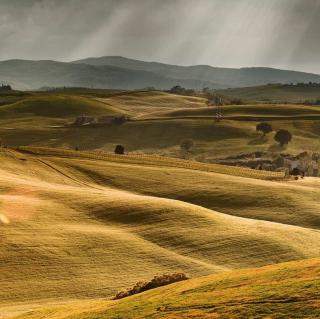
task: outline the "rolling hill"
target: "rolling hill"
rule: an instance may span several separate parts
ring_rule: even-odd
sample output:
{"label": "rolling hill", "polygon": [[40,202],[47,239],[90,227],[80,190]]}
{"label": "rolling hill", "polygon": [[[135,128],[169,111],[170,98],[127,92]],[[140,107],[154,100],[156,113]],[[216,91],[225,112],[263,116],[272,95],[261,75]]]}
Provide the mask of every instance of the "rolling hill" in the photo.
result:
{"label": "rolling hill", "polygon": [[240,168],[234,168],[234,173],[223,170],[208,172],[202,171],[193,166],[182,168],[178,161],[169,166],[155,156],[143,157],[136,155],[126,157],[111,155],[104,157],[99,153],[90,153],[50,149],[24,148],[20,151],[1,148],[1,167],[0,182],[1,214],[0,281],[1,285],[0,298],[4,317],[50,303],[67,303],[76,300],[112,297],[117,290],[160,273],[183,271],[194,277],[251,267],[256,267],[293,260],[319,257],[320,224],[317,201],[320,186],[312,179],[301,182],[250,178],[250,170],[243,176]]}
{"label": "rolling hill", "polygon": [[312,102],[320,99],[320,85],[293,85],[273,84],[271,85],[267,85],[252,87],[235,88],[231,89],[222,90],[218,90],[217,94],[218,93],[232,97],[253,100],[253,101],[272,102],[281,102],[302,103],[308,100]]}
{"label": "rolling hill", "polygon": [[237,318],[277,318],[281,319],[294,318],[318,318],[320,309],[319,300],[320,296],[318,288],[320,277],[320,259],[312,259],[303,261],[286,263],[260,268],[230,272],[198,278],[160,288],[118,301],[111,301],[95,300],[56,307],[48,307],[44,310],[31,312],[17,318],[34,319],[44,318],[57,319],[111,319],[122,318],[135,319],[152,318],[207,319],[220,318],[224,319]]}
{"label": "rolling hill", "polygon": [[[116,144],[123,144],[128,152],[154,153],[181,158],[180,144],[183,139],[190,138],[194,140],[193,150],[189,154],[189,158],[204,160],[210,162],[222,157],[258,151],[272,152],[276,154],[283,152],[294,154],[308,150],[317,152],[320,146],[319,135],[319,106],[262,103],[251,105],[231,105],[222,107],[223,121],[215,122],[215,107],[207,107],[206,98],[184,96],[155,91],[125,92],[110,92],[95,90],[70,90],[49,93],[31,93],[12,98],[1,95],[0,100],[0,137],[5,144],[15,146],[31,145],[73,148],[77,147],[83,150],[98,150],[113,151]],[[70,127],[64,125],[74,121],[76,117],[84,114],[88,116],[123,115],[131,119],[122,125],[110,125],[95,127]],[[285,148],[279,148],[273,139],[274,133],[262,140],[255,127],[258,121],[270,121],[275,130],[282,128],[288,129],[294,137],[291,143]]]}
{"label": "rolling hill", "polygon": [[[243,318],[271,316],[274,310],[282,319],[293,313],[298,317],[315,318],[319,307],[316,298],[319,274],[320,240],[320,180],[314,176],[296,180],[285,177],[283,172],[268,171],[209,163],[223,156],[264,151],[275,157],[284,152],[295,154],[307,150],[318,151],[320,146],[319,133],[320,107],[311,105],[262,103],[221,106],[223,120],[215,122],[215,106],[209,106],[204,97],[185,96],[156,91],[127,91],[69,88],[50,92],[0,94],[0,138],[8,147],[0,149],[0,318],[59,319],[123,318],[126,312],[127,318],[229,318],[240,313]],[[156,275],[183,271],[193,279],[118,301],[109,300],[118,290],[126,288],[141,280],[148,280]],[[275,129],[286,128],[295,136],[289,146],[281,148],[273,141],[274,132],[263,138],[255,129],[256,123],[267,119]],[[80,115],[94,116],[125,115],[128,119],[123,125],[69,126]],[[194,146],[185,160],[179,145],[184,138],[193,138]],[[128,154],[120,156],[112,153],[116,144],[123,144]]]}
{"label": "rolling hill", "polygon": [[90,58],[68,63],[48,60],[35,61],[29,60],[10,60],[0,62],[0,82],[9,83],[16,89],[29,90],[34,90],[44,87],[87,87],[115,89],[141,89],[147,87],[153,87],[157,89],[168,89],[176,85],[180,85],[187,88],[200,89],[207,87],[217,89],[248,86],[263,85],[269,83],[320,82],[320,75],[293,71],[281,70],[269,68],[245,68],[237,69],[219,68],[208,66],[181,66],[152,62],[147,62],[119,57],[102,57],[100,58]]}

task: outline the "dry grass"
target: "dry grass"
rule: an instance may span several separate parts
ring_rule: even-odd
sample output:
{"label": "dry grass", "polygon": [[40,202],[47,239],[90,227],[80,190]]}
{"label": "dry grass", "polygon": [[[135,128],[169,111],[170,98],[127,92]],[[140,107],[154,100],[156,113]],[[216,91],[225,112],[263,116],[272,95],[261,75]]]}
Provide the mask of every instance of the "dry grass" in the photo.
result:
{"label": "dry grass", "polygon": [[[0,195],[1,213],[8,222],[1,225],[0,270],[0,293],[1,307],[9,307],[18,302],[26,303],[25,309],[30,309],[28,304],[64,301],[79,299],[108,297],[140,280],[146,280],[160,273],[187,272],[191,277],[252,266],[261,266],[283,261],[319,256],[320,231],[306,227],[312,222],[311,214],[318,214],[316,207],[308,206],[309,214],[303,215],[299,214],[301,200],[318,195],[316,187],[299,184],[289,184],[172,167],[141,165],[83,158],[30,155],[4,149],[1,153]],[[277,207],[281,201],[285,204],[287,194],[301,190],[299,202],[295,202],[287,210],[295,220],[296,226],[231,216],[206,207],[214,205],[211,194],[216,192],[217,205],[226,210],[234,198],[234,207],[241,205],[240,199],[247,200],[252,206],[256,198],[253,189],[259,190],[262,202],[256,204],[264,218],[273,220],[285,218],[272,210],[272,206]],[[275,201],[271,196],[273,188],[289,189]],[[315,228],[319,226],[314,219],[311,227]],[[252,212],[252,219],[259,214]],[[190,204],[197,201],[202,205]],[[229,198],[224,197],[227,191]]]}
{"label": "dry grass", "polygon": [[82,152],[65,149],[58,149],[35,147],[20,147],[19,150],[28,153],[41,155],[45,155],[80,158],[87,158],[97,160],[104,160],[121,163],[144,165],[172,167],[177,168],[183,168],[208,172],[212,172],[244,177],[266,179],[283,179],[285,176],[284,172],[279,172],[259,170],[255,170],[243,167],[239,167],[216,164],[207,164],[194,161],[171,158],[162,156],[141,154],[132,154],[121,156],[110,153],[102,152],[90,152],[82,151]]}
{"label": "dry grass", "polygon": [[142,294],[115,301],[92,301],[52,308],[23,315],[18,319],[38,319],[42,318],[59,319],[114,319],[125,318],[130,319],[159,318],[165,319],[218,318],[226,319],[233,318],[266,318],[275,319],[302,318],[317,319],[320,311],[319,295],[320,273],[320,259],[286,263],[260,268],[229,272],[190,280],[149,291]]}
{"label": "dry grass", "polygon": [[[291,117],[296,114],[302,117],[318,116],[318,109],[296,105],[276,106],[271,105],[231,106],[224,110],[231,116],[272,116],[278,119],[272,122],[275,129],[287,127],[295,136],[286,150],[276,148],[271,135],[261,144],[255,131],[255,121],[225,120],[216,124],[209,113],[202,119],[183,119],[178,117],[185,112],[200,115],[208,110],[203,99],[156,92],[140,92],[109,97],[51,94],[23,96],[13,100],[3,100],[1,108],[1,137],[9,144],[34,146],[21,148],[24,152],[2,149],[0,153],[0,316],[5,317],[52,303],[82,302],[28,315],[27,318],[75,319],[100,318],[144,318],[150,315],[156,318],[238,318],[239,313],[244,318],[272,317],[272,311],[276,311],[278,318],[287,318],[294,313],[301,317],[313,318],[319,304],[308,295],[315,294],[314,283],[318,283],[318,261],[309,261],[257,270],[243,270],[233,274],[234,270],[320,256],[320,200],[319,180],[308,178],[297,181],[285,181],[282,174],[187,161],[152,155],[139,155],[117,156],[96,150],[112,151],[117,143],[124,144],[129,151],[143,151],[177,156],[179,143],[185,138],[193,138],[195,146],[190,155],[204,154],[210,159],[237,153],[261,150],[296,153],[306,149],[315,150],[320,149],[318,120],[300,121]],[[154,290],[116,303],[92,299],[112,297],[119,290],[162,273],[185,272],[194,277],[216,273],[221,274],[208,278],[200,279]],[[113,114],[120,112],[140,119],[117,127],[49,129],[47,125],[62,124],[83,113],[88,115]],[[65,148],[77,146],[90,151],[80,152],[66,151]],[[173,120],[159,118],[176,110]],[[48,145],[61,148],[52,149]],[[153,121],[143,120],[152,117]]]}
{"label": "dry grass", "polygon": [[[307,150],[317,151],[320,146],[318,118],[319,120],[319,107],[312,107],[300,105],[274,105],[270,104],[233,106],[224,107],[223,114],[231,118],[218,123],[214,121],[212,108],[207,108],[205,100],[201,98],[181,96],[160,92],[147,92],[121,93],[104,98],[94,94],[88,96],[84,90],[82,97],[81,92],[66,94],[57,93],[47,94],[37,94],[21,96],[18,101],[4,100],[0,112],[0,129],[1,137],[7,145],[19,146],[24,145],[78,148],[85,150],[98,150],[113,151],[116,144],[123,144],[126,150],[160,154],[177,157],[181,156],[179,146],[182,139],[193,139],[195,145],[189,155],[192,159],[200,155],[208,161],[226,156],[257,151],[263,151],[297,153]],[[82,114],[94,116],[106,114],[123,114],[139,121],[131,121],[119,126],[68,128],[55,129],[50,126],[58,126],[73,121],[75,117]],[[262,141],[255,129],[256,122],[266,117],[271,121],[275,130],[282,128],[288,129],[294,136],[292,142],[285,148],[278,147],[273,139],[273,133],[269,134],[268,138]]]}

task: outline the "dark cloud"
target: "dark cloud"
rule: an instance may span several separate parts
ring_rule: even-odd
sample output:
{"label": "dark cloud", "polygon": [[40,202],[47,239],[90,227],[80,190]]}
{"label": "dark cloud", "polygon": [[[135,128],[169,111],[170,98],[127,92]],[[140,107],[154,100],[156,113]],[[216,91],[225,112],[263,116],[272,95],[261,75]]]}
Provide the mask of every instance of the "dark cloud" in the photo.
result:
{"label": "dark cloud", "polygon": [[171,0],[13,0],[0,0],[0,60],[14,58],[71,60],[89,56],[120,55],[147,60],[154,60],[185,65],[192,64],[207,64],[227,67],[256,66],[270,66],[302,70],[310,72],[320,73],[319,57],[320,53],[320,42],[318,36],[320,29],[320,0]]}

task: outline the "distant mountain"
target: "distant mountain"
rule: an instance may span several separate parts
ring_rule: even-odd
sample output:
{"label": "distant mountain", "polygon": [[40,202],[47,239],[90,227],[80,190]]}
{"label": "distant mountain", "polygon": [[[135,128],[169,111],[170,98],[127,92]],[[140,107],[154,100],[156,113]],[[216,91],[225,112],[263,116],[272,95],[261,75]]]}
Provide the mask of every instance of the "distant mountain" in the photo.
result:
{"label": "distant mountain", "polygon": [[173,79],[160,74],[143,70],[137,70],[107,65],[98,66],[86,64],[66,63],[62,62],[42,60],[43,61],[17,60],[0,61],[0,82],[11,84],[14,88],[21,89],[37,89],[44,86],[53,87],[69,86],[78,87],[86,87],[120,89],[139,89],[152,86],[159,89],[168,89],[175,85],[180,85],[185,87],[196,88],[219,86],[204,80],[184,79]]}
{"label": "distant mountain", "polygon": [[217,88],[240,87],[262,85],[270,83],[287,83],[312,82],[320,82],[320,75],[302,72],[260,67],[244,68],[237,69],[233,68],[219,68],[206,65],[184,66],[171,65],[157,62],[147,62],[116,56],[103,56],[105,57],[83,59],[83,60],[74,61],[74,63],[83,63],[96,66],[107,65],[126,68],[126,69],[147,71],[162,75],[174,79],[191,79],[195,81],[206,81],[212,83]]}
{"label": "distant mountain", "polygon": [[200,89],[204,87],[219,89],[234,87],[261,85],[269,83],[275,83],[320,82],[320,75],[291,71],[280,70],[268,68],[247,68],[239,69],[217,68],[209,66],[191,66],[187,67],[153,62],[147,62],[119,57],[107,56],[99,58],[90,58],[69,63],[45,60],[38,61],[26,60],[11,60],[0,62],[0,83],[8,83],[16,89],[37,89],[41,87],[60,87],[64,86],[121,89],[139,89],[147,87],[154,87],[158,89],[168,89],[175,85],[180,85],[187,88]]}

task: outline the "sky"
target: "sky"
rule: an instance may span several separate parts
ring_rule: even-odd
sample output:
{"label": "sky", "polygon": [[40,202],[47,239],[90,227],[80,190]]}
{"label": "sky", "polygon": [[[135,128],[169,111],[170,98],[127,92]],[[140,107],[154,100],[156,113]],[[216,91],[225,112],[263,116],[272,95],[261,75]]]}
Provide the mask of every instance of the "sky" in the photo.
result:
{"label": "sky", "polygon": [[17,58],[21,59],[70,61],[88,57],[95,57],[109,55],[118,55],[141,60],[183,65],[203,64],[221,67],[242,67],[261,66],[304,71],[320,74],[320,0],[0,0],[0,60]]}

